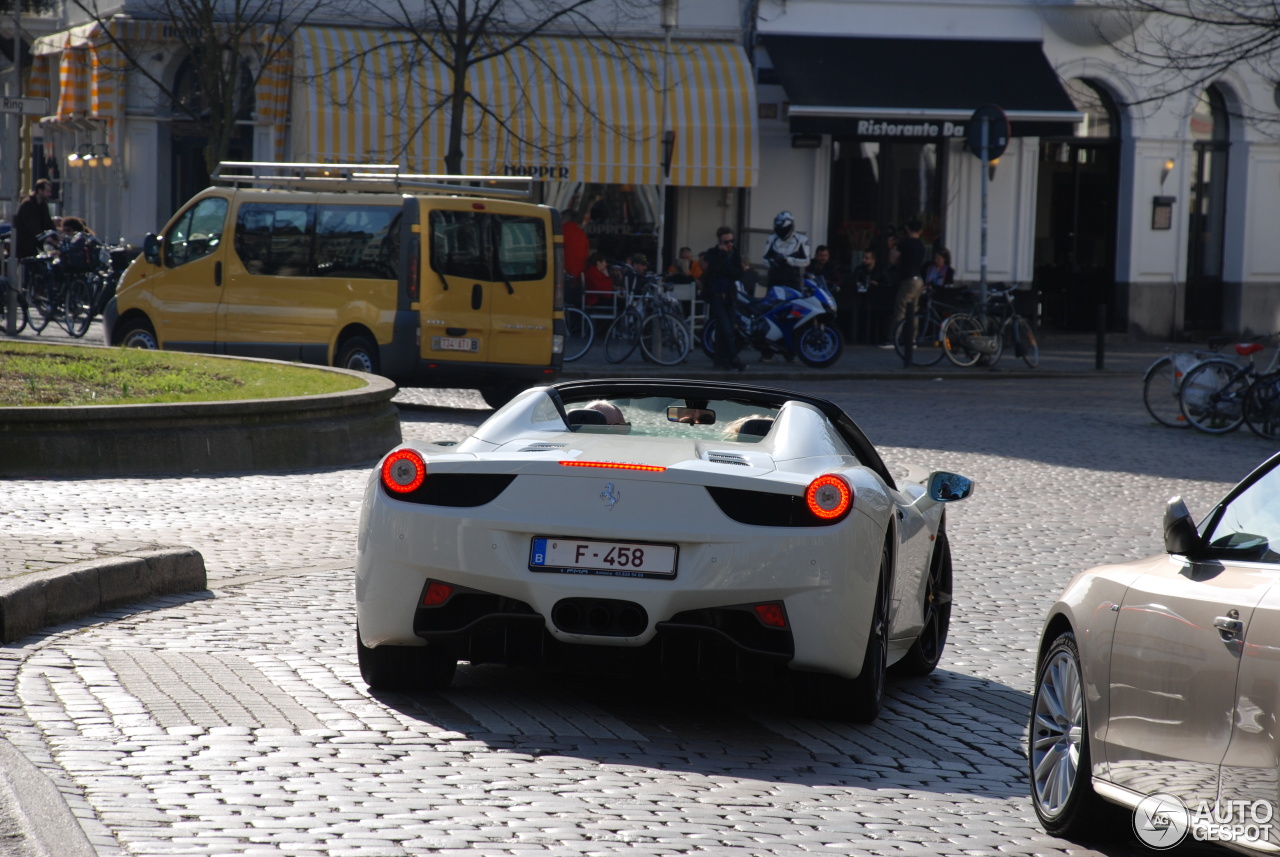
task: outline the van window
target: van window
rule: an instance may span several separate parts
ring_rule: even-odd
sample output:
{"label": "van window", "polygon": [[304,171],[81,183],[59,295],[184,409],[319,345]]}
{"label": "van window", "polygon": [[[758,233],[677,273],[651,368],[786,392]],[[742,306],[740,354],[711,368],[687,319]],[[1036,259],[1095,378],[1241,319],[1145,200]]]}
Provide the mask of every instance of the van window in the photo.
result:
{"label": "van window", "polygon": [[176,267],[206,256],[214,252],[220,243],[228,209],[228,201],[221,197],[211,197],[199,201],[181,216],[165,236],[164,247],[164,260],[166,267]]}
{"label": "van window", "polygon": [[387,206],[355,205],[318,205],[316,211],[315,248],[315,273],[320,276],[384,279],[397,279],[400,209]]}
{"label": "van window", "polygon": [[433,210],[429,215],[431,246],[431,267],[441,275],[480,280],[492,280],[491,256],[487,232],[488,217],[481,212],[467,211]]}
{"label": "van window", "polygon": [[305,204],[267,203],[245,203],[239,208],[235,238],[235,251],[250,274],[289,276],[306,276],[311,273],[312,207]]}
{"label": "van window", "polygon": [[536,218],[501,215],[495,215],[498,231],[497,264],[507,280],[539,280],[545,278],[547,267],[547,250],[543,220]]}

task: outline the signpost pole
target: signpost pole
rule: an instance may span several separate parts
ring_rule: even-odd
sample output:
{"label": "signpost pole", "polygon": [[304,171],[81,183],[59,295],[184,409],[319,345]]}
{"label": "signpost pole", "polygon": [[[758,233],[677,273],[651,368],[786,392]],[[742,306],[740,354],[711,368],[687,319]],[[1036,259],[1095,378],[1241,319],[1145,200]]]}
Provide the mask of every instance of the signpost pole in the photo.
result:
{"label": "signpost pole", "polygon": [[[13,227],[18,205],[21,199],[21,129],[23,114],[13,114],[9,122],[12,127],[10,137],[6,142],[6,161],[9,167],[8,179],[13,197],[9,215],[11,227],[6,272],[11,288],[6,290],[6,334],[13,337],[17,332],[18,294],[16,290],[18,268],[16,231]],[[21,98],[21,2],[13,0],[13,61],[11,82],[6,85],[6,93]]]}

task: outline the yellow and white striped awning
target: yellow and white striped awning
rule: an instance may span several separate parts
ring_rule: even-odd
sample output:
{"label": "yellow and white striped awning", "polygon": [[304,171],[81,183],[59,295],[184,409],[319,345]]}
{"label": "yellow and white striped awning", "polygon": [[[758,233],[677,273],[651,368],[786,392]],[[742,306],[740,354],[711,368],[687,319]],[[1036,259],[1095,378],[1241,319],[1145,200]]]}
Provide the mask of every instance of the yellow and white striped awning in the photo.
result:
{"label": "yellow and white striped awning", "polygon": [[[657,185],[661,180],[664,125],[661,120],[664,49],[662,42],[638,41],[626,46],[570,38],[540,37],[527,41],[528,48],[488,59],[472,68],[465,82],[471,98],[464,108],[463,174],[528,175],[545,180]],[[306,162],[399,163],[414,172],[443,173],[448,145],[452,74],[425,51],[411,32],[303,27],[295,37],[293,159]],[[669,183],[682,186],[745,187],[755,185],[758,167],[754,80],[743,48],[730,42],[677,42],[667,58],[668,124],[675,137]]]}
{"label": "yellow and white striped awning", "polygon": [[[95,22],[37,39],[33,49],[35,60],[29,84],[31,94],[50,96],[55,60],[58,80],[56,110],[51,120],[61,122],[83,119],[99,120],[104,124],[108,145],[117,151],[120,128],[124,117],[125,85],[128,63],[117,42],[131,43],[135,52],[141,43],[170,44],[175,41],[170,25],[160,21],[114,17],[103,24]],[[256,47],[266,64],[259,78],[255,92],[257,119],[273,126],[276,158],[283,159],[292,61],[291,44],[265,31]]]}

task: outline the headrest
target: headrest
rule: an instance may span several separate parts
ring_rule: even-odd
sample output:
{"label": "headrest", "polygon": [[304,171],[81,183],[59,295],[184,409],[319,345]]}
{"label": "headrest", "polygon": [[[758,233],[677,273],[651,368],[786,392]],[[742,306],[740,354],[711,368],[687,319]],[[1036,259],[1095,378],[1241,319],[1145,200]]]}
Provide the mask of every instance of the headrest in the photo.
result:
{"label": "headrest", "polygon": [[569,426],[580,425],[607,425],[607,420],[604,414],[596,410],[583,408],[581,409],[575,409],[567,411],[567,421]]}
{"label": "headrest", "polygon": [[746,420],[738,430],[739,435],[759,436],[760,437],[767,435],[774,423],[774,419],[760,418]]}

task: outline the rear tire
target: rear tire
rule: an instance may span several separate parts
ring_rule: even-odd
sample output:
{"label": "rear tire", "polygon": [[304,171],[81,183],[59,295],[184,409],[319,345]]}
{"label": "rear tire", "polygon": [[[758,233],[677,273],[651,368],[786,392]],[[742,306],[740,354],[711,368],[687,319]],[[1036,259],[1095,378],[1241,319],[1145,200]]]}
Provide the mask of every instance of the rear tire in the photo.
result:
{"label": "rear tire", "polygon": [[333,366],[377,375],[379,366],[379,353],[376,344],[366,336],[359,335],[348,338],[340,346]]}
{"label": "rear tire", "polygon": [[967,314],[959,313],[949,317],[943,324],[940,334],[945,355],[956,367],[969,368],[977,364],[983,355],[969,345],[971,337],[982,335],[982,326],[975,317]]}
{"label": "rear tire", "polygon": [[1225,434],[1237,429],[1244,421],[1243,406],[1246,392],[1252,379],[1247,375],[1239,373],[1240,367],[1232,361],[1221,359],[1202,362],[1187,373],[1180,388],[1180,402],[1183,413],[1192,426],[1201,431],[1212,434]]}
{"label": "rear tire", "polygon": [[684,362],[690,349],[690,336],[689,331],[683,320],[674,315],[654,313],[645,317],[641,324],[640,346],[646,358],[660,365],[671,366]]}
{"label": "rear tire", "polygon": [[[16,310],[14,318],[15,322],[14,333],[20,333],[28,326],[29,318],[24,296],[15,290],[17,297],[15,304]],[[8,333],[8,295],[0,291],[0,333]]]}
{"label": "rear tire", "polygon": [[1019,317],[1014,323],[1010,325],[1013,336],[1012,340],[1016,354],[1018,349],[1022,350],[1019,355],[1029,368],[1037,368],[1039,364],[1039,352],[1037,335],[1031,324],[1025,319]]}
{"label": "rear tire", "polygon": [[425,646],[405,646],[387,645],[371,648],[364,645],[357,630],[357,655],[362,677],[372,690],[411,691],[419,690],[434,691],[448,689],[456,672],[457,661],[445,649],[429,644]]}

